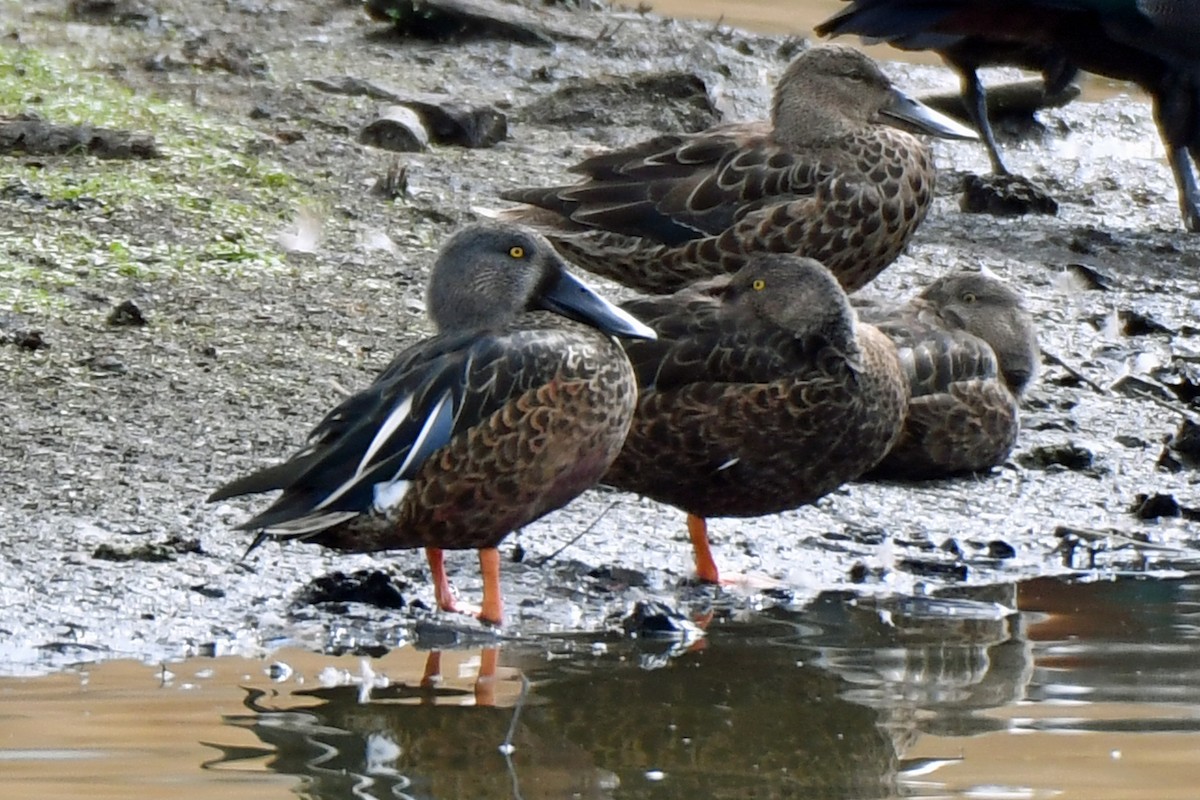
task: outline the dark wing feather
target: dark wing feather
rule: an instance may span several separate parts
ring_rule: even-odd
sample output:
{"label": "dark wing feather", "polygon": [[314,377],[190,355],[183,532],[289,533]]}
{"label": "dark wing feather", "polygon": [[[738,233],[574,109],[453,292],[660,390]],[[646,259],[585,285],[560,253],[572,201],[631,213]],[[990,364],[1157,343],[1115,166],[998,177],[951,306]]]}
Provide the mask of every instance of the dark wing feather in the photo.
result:
{"label": "dark wing feather", "polygon": [[[376,507],[377,493],[398,482],[411,480],[429,456],[488,416],[539,377],[522,368],[524,357],[537,358],[541,352],[526,353],[521,347],[522,331],[509,334],[435,337],[401,354],[370,386],[337,406],[313,431],[309,444],[287,462],[221,488],[215,496],[230,496],[248,485],[276,484],[267,488],[284,488],[283,494],[267,509],[239,527],[247,529],[272,529],[284,535],[303,535],[319,531]],[[268,479],[254,480],[264,473]]]}
{"label": "dark wing feather", "polygon": [[387,384],[409,371],[418,363],[431,360],[462,349],[474,335],[470,333],[455,333],[430,339],[399,354],[375,379],[370,387],[347,398],[326,415],[308,434],[306,445],[285,462],[268,467],[237,479],[219,488],[207,498],[210,503],[239,496],[266,492],[285,488],[310,469],[317,460],[325,455],[328,445],[346,434],[353,425],[372,414],[378,401],[372,390],[382,384]]}
{"label": "dark wing feather", "polygon": [[955,3],[922,2],[897,2],[893,0],[857,0],[815,27],[814,31],[820,36],[855,34],[883,41],[890,41],[926,33],[933,29],[956,9]]}
{"label": "dark wing feather", "polygon": [[998,363],[994,351],[984,340],[964,331],[949,331],[926,325],[910,318],[875,323],[879,330],[889,337],[895,345],[908,378],[912,397],[916,398],[948,391],[953,384],[960,381],[999,379]]}
{"label": "dark wing feather", "polygon": [[503,197],[550,210],[578,225],[647,239],[674,247],[696,238],[719,235],[744,216],[768,205],[812,195],[821,169],[771,141],[768,129],[759,123],[724,125],[694,136],[662,136],[631,148],[590,158],[575,168],[589,177],[577,185],[505,192]]}
{"label": "dark wing feather", "polygon": [[710,290],[691,290],[671,296],[639,299],[622,305],[625,309],[656,330],[659,338],[652,340],[622,341],[638,380],[640,390],[666,391],[695,383],[754,383],[769,382],[815,365],[824,354],[825,342],[815,337],[798,337],[787,331],[765,327],[761,324],[743,324],[731,317],[720,301],[724,283],[717,279]]}

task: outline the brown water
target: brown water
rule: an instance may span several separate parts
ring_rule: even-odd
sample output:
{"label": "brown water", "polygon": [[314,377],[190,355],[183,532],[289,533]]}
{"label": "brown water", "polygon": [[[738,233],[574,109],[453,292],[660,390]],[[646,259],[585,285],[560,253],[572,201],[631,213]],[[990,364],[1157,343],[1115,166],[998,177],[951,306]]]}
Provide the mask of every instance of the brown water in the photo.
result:
{"label": "brown water", "polygon": [[1047,579],[974,591],[968,597],[893,600],[881,605],[843,593],[828,594],[801,611],[713,624],[707,637],[689,645],[614,637],[528,642],[435,653],[404,645],[379,658],[335,657],[284,649],[263,660],[195,659],[162,667],[117,661],[46,677],[0,680],[0,785],[6,798],[223,798],[476,798],[919,797],[1191,800],[1200,777],[1200,578],[1181,580],[1116,580],[1079,584]]}

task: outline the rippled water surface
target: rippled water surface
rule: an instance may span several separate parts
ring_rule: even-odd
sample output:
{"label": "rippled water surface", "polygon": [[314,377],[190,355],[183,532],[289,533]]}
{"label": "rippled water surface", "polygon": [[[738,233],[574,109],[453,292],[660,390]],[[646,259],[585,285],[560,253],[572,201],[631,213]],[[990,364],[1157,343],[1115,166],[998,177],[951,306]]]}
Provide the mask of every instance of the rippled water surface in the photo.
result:
{"label": "rippled water surface", "polygon": [[689,642],[597,638],[511,642],[438,652],[405,645],[378,657],[326,656],[285,648],[264,659],[196,659],[160,666],[115,661],[39,678],[0,680],[0,775],[7,797],[238,797],[611,798],[762,797],[1195,798],[1200,774],[1200,578],[1104,580],[1082,583],[1045,579],[932,598],[876,601],[829,593],[803,609],[708,623],[708,636]]}

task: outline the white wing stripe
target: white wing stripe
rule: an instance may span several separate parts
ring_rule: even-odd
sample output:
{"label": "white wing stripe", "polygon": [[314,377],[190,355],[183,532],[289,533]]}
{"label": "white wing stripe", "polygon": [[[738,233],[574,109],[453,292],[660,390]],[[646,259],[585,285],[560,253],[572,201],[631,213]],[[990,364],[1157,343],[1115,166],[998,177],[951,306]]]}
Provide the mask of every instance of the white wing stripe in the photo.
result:
{"label": "white wing stripe", "polygon": [[397,472],[397,476],[405,474],[409,467],[412,460],[423,448],[425,443],[446,404],[451,401],[452,397],[450,390],[446,390],[426,418],[422,428],[409,450],[409,454]]}
{"label": "white wing stripe", "polygon": [[[391,413],[380,428],[354,474],[330,494],[319,504],[314,507],[312,511],[318,511],[326,507],[357,486],[362,480],[365,466],[371,457],[386,443],[388,438],[410,414],[412,403],[411,395]],[[443,394],[425,420],[421,430],[412,444],[408,456],[391,480],[395,481],[405,470],[428,436],[442,409],[453,397],[448,389]]]}
{"label": "white wing stripe", "polygon": [[355,471],[355,476],[361,475],[365,467],[395,431],[409,416],[412,408],[413,396],[409,394],[399,406],[395,407],[381,425]]}

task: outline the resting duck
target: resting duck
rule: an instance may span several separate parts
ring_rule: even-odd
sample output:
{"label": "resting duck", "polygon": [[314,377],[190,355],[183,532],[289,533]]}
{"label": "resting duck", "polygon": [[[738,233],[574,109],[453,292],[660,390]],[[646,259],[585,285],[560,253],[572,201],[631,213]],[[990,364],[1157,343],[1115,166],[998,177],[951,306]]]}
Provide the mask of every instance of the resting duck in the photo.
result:
{"label": "resting duck", "polygon": [[903,434],[887,456],[871,473],[873,477],[918,480],[986,470],[1003,463],[1015,445],[1019,430],[1019,399],[1036,377],[1040,357],[1034,325],[1020,295],[1002,281],[979,272],[957,272],[940,278],[903,306],[888,308],[862,306],[858,312],[895,343],[909,383],[910,399]]}
{"label": "resting duck", "polygon": [[623,449],[601,482],[676,506],[686,512],[700,580],[716,583],[721,579],[707,540],[706,517],[765,515],[810,503],[873,467],[895,443],[903,422],[908,388],[894,346],[872,326],[859,324],[843,290],[831,273],[815,260],[782,254],[755,254],[735,275],[716,278],[671,295],[636,300],[622,306],[656,330],[658,339],[623,343],[638,377],[639,392],[636,413]]}
{"label": "resting duck", "polygon": [[480,620],[498,624],[503,619],[497,546],[508,533],[560,507],[597,482],[619,451],[631,421],[636,397],[635,373],[613,336],[653,338],[653,332],[566,272],[563,260],[542,236],[510,225],[490,224],[465,227],[445,242],[432,269],[426,304],[439,333],[401,352],[369,387],[341,402],[309,435],[308,444],[285,462],[231,482],[214,493],[209,500],[282,489],[272,505],[239,527],[260,532],[258,538],[301,539],[340,550],[364,552],[425,546],[433,574],[437,603],[444,609],[456,608],[445,574],[441,549],[479,549],[484,586]]}
{"label": "resting duck", "polygon": [[831,270],[848,293],[866,284],[902,252],[932,204],[935,171],[930,149],[908,129],[954,138],[977,138],[971,130],[900,93],[871,59],[848,46],[826,45],[805,51],[787,68],[776,87],[771,120],[719,125],[697,134],[671,134],[585,160],[572,169],[586,177],[577,185],[507,191],[502,196],[528,205],[501,213],[503,217],[530,223],[544,231],[565,256],[586,269],[648,293],[671,293],[699,279],[737,271],[754,253],[777,252],[817,258]]}

